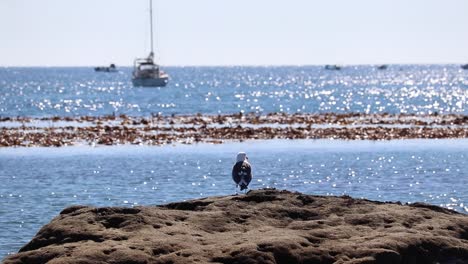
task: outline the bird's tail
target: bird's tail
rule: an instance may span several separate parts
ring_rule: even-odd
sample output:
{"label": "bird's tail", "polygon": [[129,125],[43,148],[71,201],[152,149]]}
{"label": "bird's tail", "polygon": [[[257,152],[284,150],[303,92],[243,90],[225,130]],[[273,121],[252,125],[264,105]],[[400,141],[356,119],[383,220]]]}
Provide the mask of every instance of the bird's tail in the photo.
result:
{"label": "bird's tail", "polygon": [[248,183],[243,179],[245,178],[241,178],[240,182],[239,183],[240,189],[241,191],[247,189],[248,187]]}

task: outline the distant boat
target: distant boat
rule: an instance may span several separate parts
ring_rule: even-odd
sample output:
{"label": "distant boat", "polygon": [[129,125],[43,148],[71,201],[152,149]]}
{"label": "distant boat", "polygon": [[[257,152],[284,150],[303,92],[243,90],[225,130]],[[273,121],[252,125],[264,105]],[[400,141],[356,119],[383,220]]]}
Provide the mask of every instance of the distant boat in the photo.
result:
{"label": "distant boat", "polygon": [[107,67],[103,66],[105,67],[96,67],[93,69],[97,72],[117,72],[117,68],[116,68],[115,64],[109,64],[111,65]]}
{"label": "distant boat", "polygon": [[465,70],[468,70],[468,64],[463,64],[465,65],[461,65],[461,68]]}
{"label": "distant boat", "polygon": [[151,42],[151,51],[147,58],[139,58],[135,59],[132,80],[133,85],[139,87],[164,87],[168,82],[169,76],[160,69],[159,65],[154,62],[153,39],[153,29],[152,6],[152,0],[149,0],[150,10],[150,20]]}
{"label": "distant boat", "polygon": [[341,70],[342,67],[338,65],[326,65],[325,68],[327,70]]}
{"label": "distant boat", "polygon": [[380,65],[376,68],[379,70],[386,70],[388,67],[388,65],[387,65],[383,64],[385,65]]}

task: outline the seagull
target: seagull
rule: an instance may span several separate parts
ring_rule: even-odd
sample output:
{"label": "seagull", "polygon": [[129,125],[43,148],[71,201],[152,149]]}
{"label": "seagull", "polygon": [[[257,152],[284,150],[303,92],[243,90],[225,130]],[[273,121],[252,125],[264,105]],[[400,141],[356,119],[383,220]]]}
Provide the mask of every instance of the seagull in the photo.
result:
{"label": "seagull", "polygon": [[237,192],[237,187],[240,187],[241,192],[242,191],[249,188],[248,187],[248,186],[252,178],[251,167],[250,163],[248,162],[248,158],[245,152],[239,152],[237,155],[236,162],[232,170],[232,177],[234,181],[236,184],[236,194]]}

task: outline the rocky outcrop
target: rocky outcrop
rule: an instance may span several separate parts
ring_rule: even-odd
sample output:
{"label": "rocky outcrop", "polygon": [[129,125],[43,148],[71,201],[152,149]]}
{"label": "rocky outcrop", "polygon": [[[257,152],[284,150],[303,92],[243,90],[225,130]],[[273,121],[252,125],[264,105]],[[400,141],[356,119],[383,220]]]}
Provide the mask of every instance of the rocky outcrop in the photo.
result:
{"label": "rocky outcrop", "polygon": [[39,231],[37,235],[16,254],[4,259],[5,263],[227,263],[468,263],[468,216],[447,209],[425,204],[402,205],[397,203],[385,203],[353,198],[347,196],[337,197],[316,196],[271,189],[251,191],[245,195],[213,197],[158,206],[146,206],[130,208],[112,207],[101,208],[77,206],[67,208]]}

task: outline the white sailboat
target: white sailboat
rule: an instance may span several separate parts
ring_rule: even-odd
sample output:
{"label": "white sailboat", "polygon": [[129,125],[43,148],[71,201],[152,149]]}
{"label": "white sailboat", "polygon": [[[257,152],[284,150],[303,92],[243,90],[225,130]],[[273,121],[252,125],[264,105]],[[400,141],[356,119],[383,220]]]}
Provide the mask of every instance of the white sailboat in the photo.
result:
{"label": "white sailboat", "polygon": [[153,23],[152,4],[152,0],[149,0],[150,10],[150,20],[151,42],[151,51],[147,58],[139,58],[135,59],[132,80],[133,85],[139,87],[164,87],[168,82],[169,76],[164,72],[160,69],[159,65],[154,62],[153,37]]}

